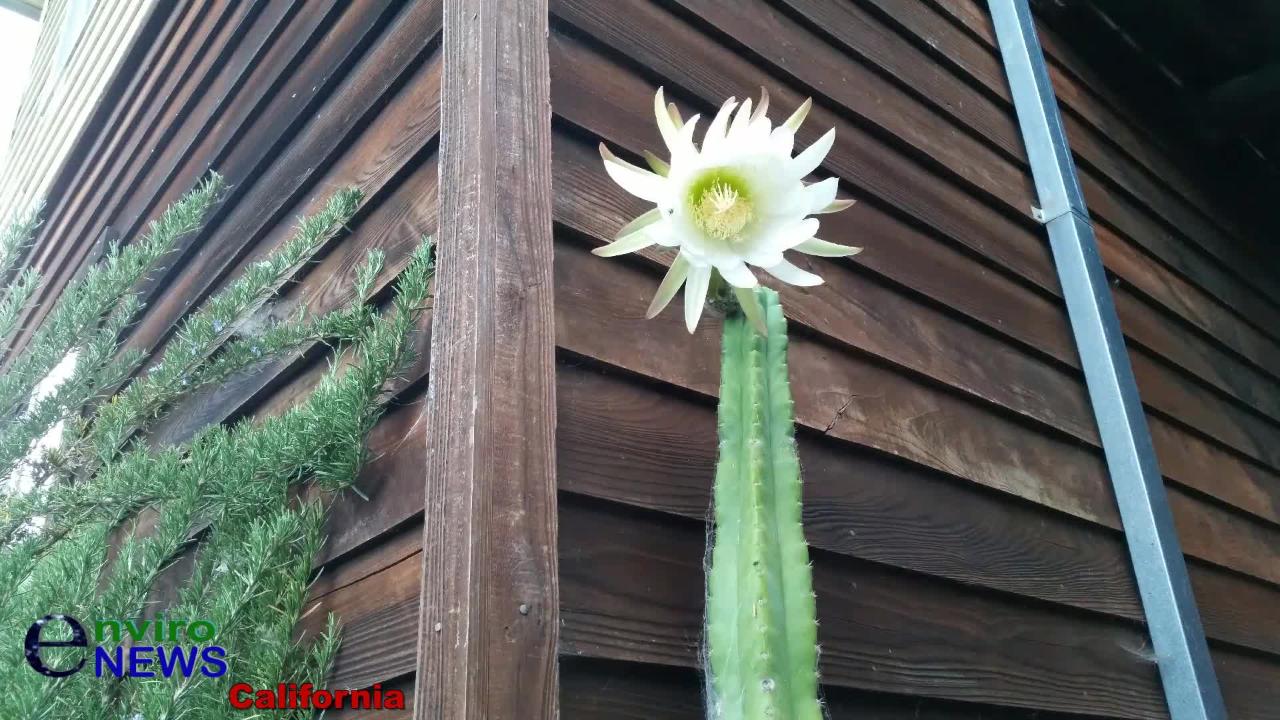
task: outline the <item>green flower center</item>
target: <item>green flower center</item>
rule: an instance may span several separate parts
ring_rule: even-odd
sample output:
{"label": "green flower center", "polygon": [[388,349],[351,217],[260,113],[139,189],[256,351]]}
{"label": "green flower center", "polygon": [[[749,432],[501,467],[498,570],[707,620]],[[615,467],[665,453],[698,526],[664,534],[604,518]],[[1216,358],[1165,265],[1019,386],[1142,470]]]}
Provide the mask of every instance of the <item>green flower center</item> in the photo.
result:
{"label": "green flower center", "polygon": [[725,168],[716,168],[706,172],[690,186],[687,201],[693,219],[698,228],[707,235],[717,240],[732,243],[739,239],[743,231],[755,217],[751,196],[743,179],[735,173]]}

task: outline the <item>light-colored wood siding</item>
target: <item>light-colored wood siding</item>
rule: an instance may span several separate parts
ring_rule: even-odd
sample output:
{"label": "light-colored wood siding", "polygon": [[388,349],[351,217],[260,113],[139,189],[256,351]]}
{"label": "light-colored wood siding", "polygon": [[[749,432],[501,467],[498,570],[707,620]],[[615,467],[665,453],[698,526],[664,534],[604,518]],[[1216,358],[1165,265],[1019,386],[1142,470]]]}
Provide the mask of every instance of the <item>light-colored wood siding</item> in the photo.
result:
{"label": "light-colored wood siding", "polygon": [[41,201],[61,163],[79,134],[103,90],[154,0],[51,0],[45,7],[29,82],[18,112],[9,149],[0,169],[0,217],[6,217]]}

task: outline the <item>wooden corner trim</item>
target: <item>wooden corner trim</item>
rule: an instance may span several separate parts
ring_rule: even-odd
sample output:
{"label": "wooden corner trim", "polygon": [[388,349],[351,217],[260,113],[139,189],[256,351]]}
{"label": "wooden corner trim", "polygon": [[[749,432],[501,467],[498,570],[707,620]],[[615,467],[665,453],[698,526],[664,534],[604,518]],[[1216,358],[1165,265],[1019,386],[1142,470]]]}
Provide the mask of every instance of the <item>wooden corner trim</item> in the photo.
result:
{"label": "wooden corner trim", "polygon": [[428,453],[415,718],[553,718],[558,716],[557,657],[559,617],[556,502],[554,316],[552,273],[551,127],[547,0],[444,0],[440,165],[440,229],[428,400]]}

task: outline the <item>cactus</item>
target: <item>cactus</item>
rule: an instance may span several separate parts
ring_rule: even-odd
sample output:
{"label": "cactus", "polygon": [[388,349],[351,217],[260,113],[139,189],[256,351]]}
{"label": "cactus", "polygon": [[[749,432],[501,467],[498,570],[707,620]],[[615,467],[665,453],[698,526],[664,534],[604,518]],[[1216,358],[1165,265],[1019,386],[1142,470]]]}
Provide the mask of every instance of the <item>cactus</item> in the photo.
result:
{"label": "cactus", "polygon": [[[739,295],[740,300],[756,302],[758,306],[728,313],[724,323],[721,386],[718,416],[719,454],[714,487],[715,536],[707,578],[706,657],[708,665],[708,716],[713,720],[822,720],[822,710],[817,694],[817,640],[816,607],[807,547],[802,528],[800,468],[794,439],[793,406],[788,380],[786,323],[776,292],[764,289]],[[752,328],[762,323],[766,332],[762,335]]]}

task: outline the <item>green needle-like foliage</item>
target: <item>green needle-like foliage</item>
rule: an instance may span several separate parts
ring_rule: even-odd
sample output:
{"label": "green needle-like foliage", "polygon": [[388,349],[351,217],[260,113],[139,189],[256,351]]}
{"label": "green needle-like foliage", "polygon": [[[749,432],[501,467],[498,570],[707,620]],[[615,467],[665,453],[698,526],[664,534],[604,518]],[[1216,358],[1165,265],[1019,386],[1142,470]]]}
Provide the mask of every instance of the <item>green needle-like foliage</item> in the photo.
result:
{"label": "green needle-like foliage", "polygon": [[[206,213],[220,197],[225,184],[219,176],[213,174],[163,213],[159,219],[151,224],[146,235],[124,247],[114,243],[108,250],[104,260],[89,270],[81,281],[67,288],[19,357],[15,358],[0,378],[0,417],[10,416],[26,401],[33,387],[83,339],[83,335],[109,316],[128,298],[134,298],[132,291],[136,283],[168,253],[179,239],[199,227]],[[23,218],[15,224],[29,233],[34,225]]]}
{"label": "green needle-like foliage", "polygon": [[817,631],[815,601],[807,547],[801,524],[801,478],[794,437],[793,403],[788,382],[786,322],[776,293],[763,288],[748,298],[758,302],[767,333],[762,336],[740,310],[725,317],[719,413],[719,455],[714,488],[715,533],[707,584],[706,638],[709,679],[709,717],[715,720],[821,720],[822,712],[817,693]]}
{"label": "green needle-like foliage", "polygon": [[0,342],[5,341],[15,328],[21,312],[38,286],[39,275],[31,268],[18,268],[18,262],[24,249],[29,245],[30,239],[38,225],[38,216],[36,212],[31,212],[18,217],[0,232],[0,283],[7,283],[7,287],[0,295]]}
{"label": "green needle-like foliage", "polygon": [[[340,645],[335,621],[318,637],[297,638],[329,505],[339,492],[352,487],[365,457],[366,437],[386,407],[388,383],[412,360],[410,337],[427,304],[433,264],[430,242],[423,242],[400,273],[391,300],[381,309],[371,304],[384,256],[375,250],[354,273],[350,303],[323,314],[298,313],[289,320],[246,331],[249,321],[347,224],[363,200],[357,190],[339,190],[319,213],[301,220],[293,237],[192,311],[145,370],[145,353],[121,349],[121,339],[141,309],[137,283],[183,234],[198,228],[206,211],[216,202],[221,184],[215,175],[172,206],[138,242],[111,249],[106,259],[69,288],[0,380],[0,588],[0,647],[16,650],[0,653],[0,718],[195,720],[244,717],[227,703],[227,689],[237,681],[269,688],[280,682],[322,684]],[[58,611],[86,621],[161,616],[212,621],[229,666],[227,675],[118,680],[96,677],[91,667],[64,678],[47,678],[29,669],[19,649],[27,627],[37,618]],[[316,343],[327,343],[350,362],[335,363],[310,396],[276,417],[205,428],[178,446],[156,442],[156,424],[194,390],[224,381],[241,371]],[[0,273],[16,279],[0,300],[0,332],[10,329],[39,277],[0,261]],[[25,218],[0,237],[0,260],[13,264],[36,222]],[[70,353],[76,360],[67,379],[39,399],[29,400],[33,387]],[[65,425],[60,446],[43,454],[34,451],[36,440],[58,423]],[[300,711],[271,717],[307,717]]]}

